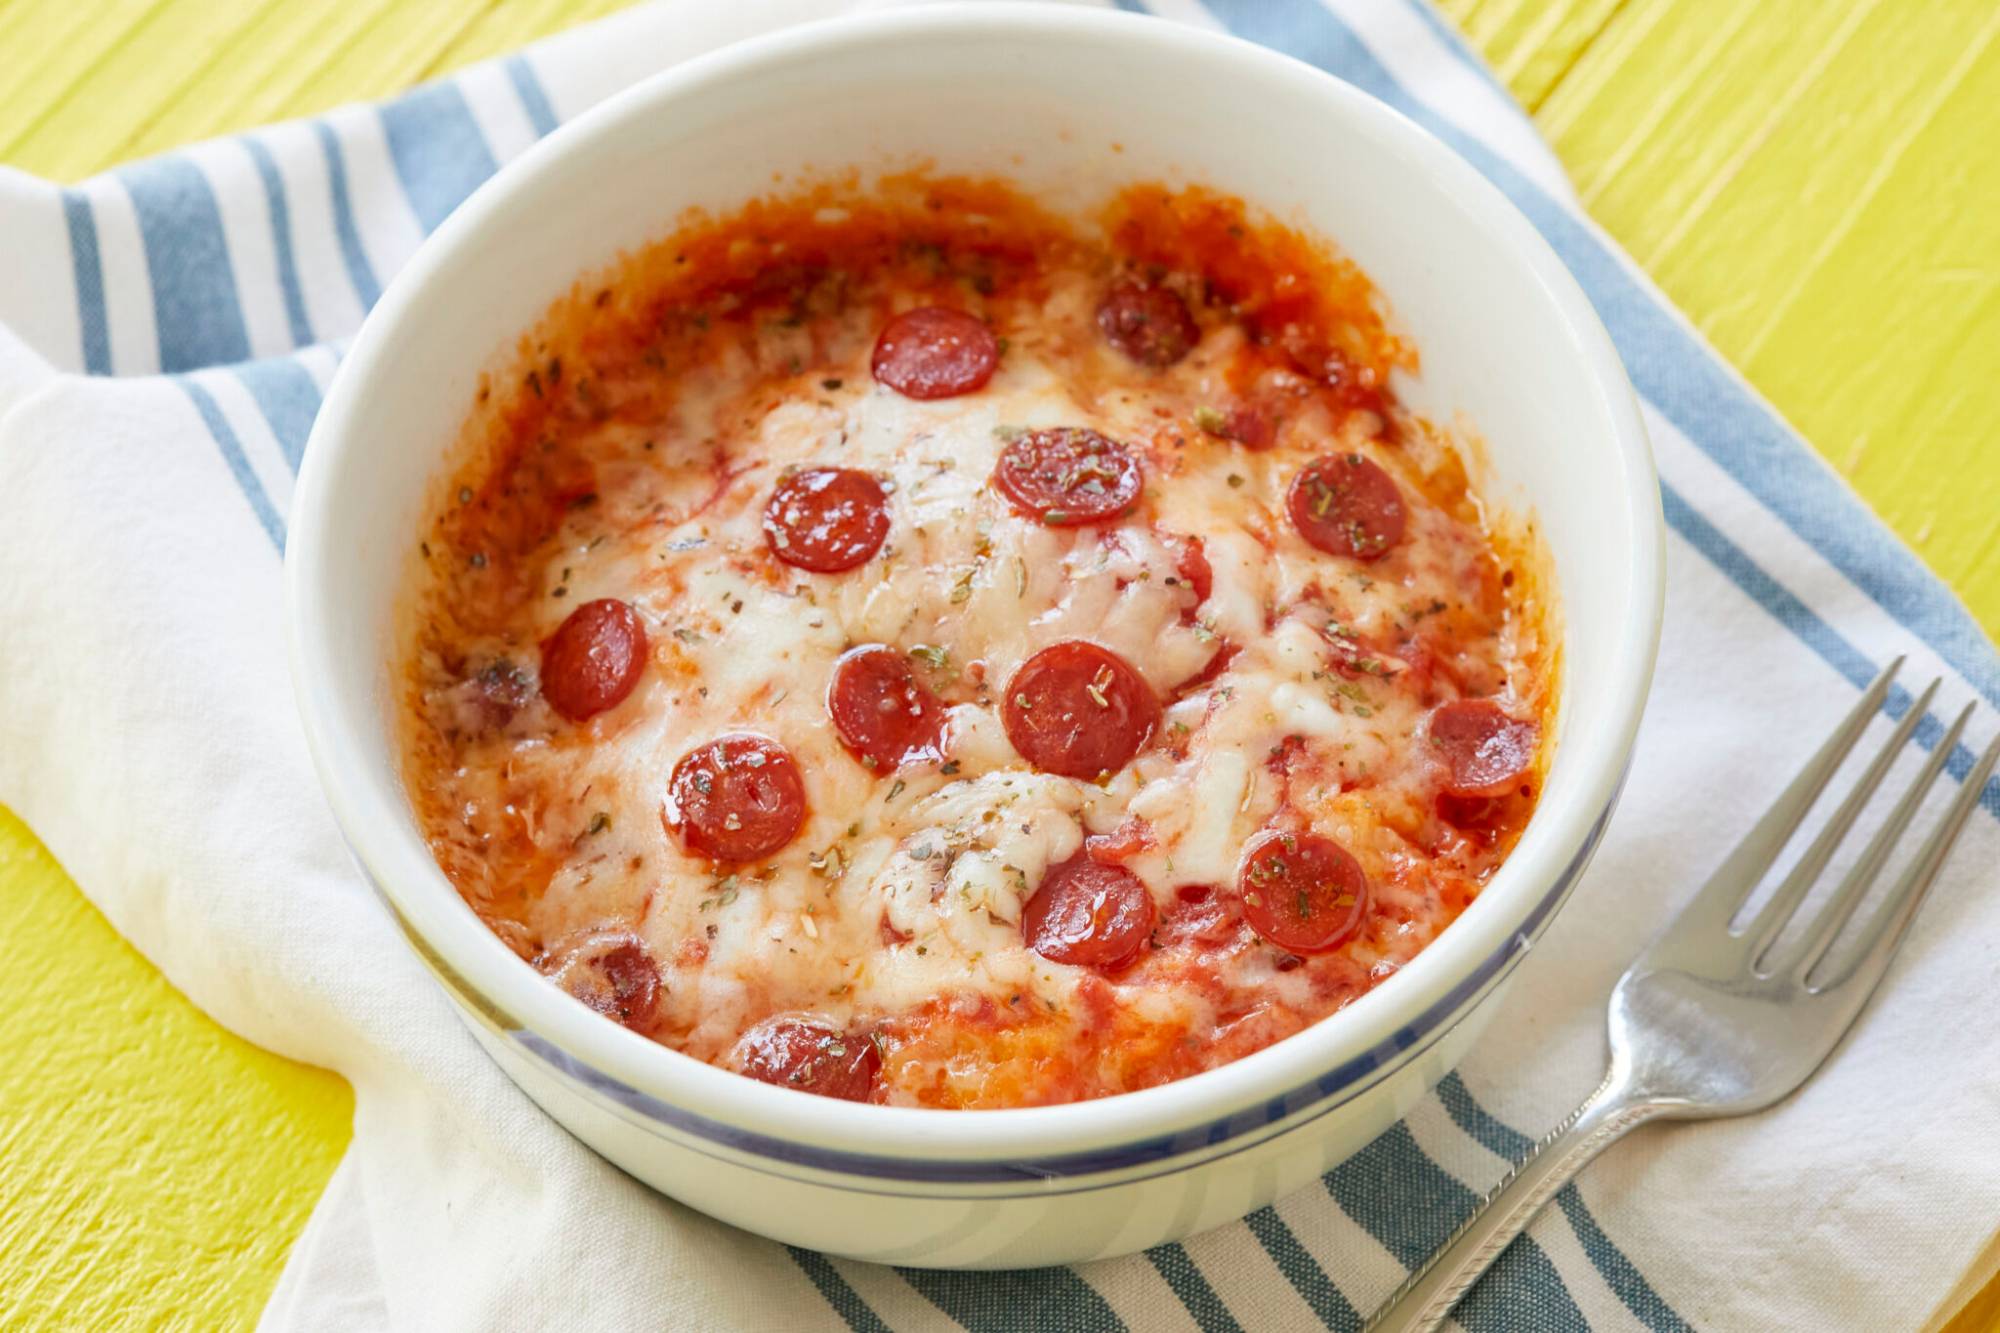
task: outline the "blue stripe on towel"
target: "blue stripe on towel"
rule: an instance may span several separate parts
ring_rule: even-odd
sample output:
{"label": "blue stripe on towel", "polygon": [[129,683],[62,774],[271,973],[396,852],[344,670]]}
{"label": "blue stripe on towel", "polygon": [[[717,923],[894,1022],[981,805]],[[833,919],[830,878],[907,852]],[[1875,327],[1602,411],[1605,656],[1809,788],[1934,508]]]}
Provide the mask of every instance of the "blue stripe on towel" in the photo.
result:
{"label": "blue stripe on towel", "polygon": [[295,348],[309,345],[313,340],[313,332],[306,311],[293,243],[291,214],[282,176],[268,147],[255,137],[246,136],[239,141],[254,165],[262,185],[271,222],[276,267],[290,335]]}
{"label": "blue stripe on towel", "polygon": [[79,190],[63,189],[61,197],[71,253],[74,286],[76,291],[82,362],[88,374],[107,375],[112,372],[103,276],[95,218],[88,196]]}
{"label": "blue stripe on towel", "polygon": [[249,353],[247,333],[220,212],[210,182],[195,163],[182,155],[168,155],[119,169],[115,174],[131,199],[141,235],[151,287],[161,370],[170,373],[245,360]]}
{"label": "blue stripe on towel", "polygon": [[845,1321],[852,1333],[894,1333],[841,1275],[823,1254],[788,1244],[786,1250],[834,1310]]}
{"label": "blue stripe on towel", "polygon": [[[1560,1191],[1557,1199],[1586,1255],[1615,1294],[1654,1333],[1692,1333],[1691,1327],[1658,1295],[1634,1265],[1619,1251],[1585,1208],[1574,1183]],[[1456,1071],[1443,1078],[1435,1093],[1458,1128],[1493,1153],[1517,1164],[1526,1158],[1535,1141],[1504,1123],[1479,1104]]]}
{"label": "blue stripe on towel", "polygon": [[233,368],[233,373],[251,394],[270,427],[290,468],[296,475],[312,424],[321,403],[321,395],[316,381],[294,358],[280,357],[247,362]]}
{"label": "blue stripe on towel", "polygon": [[454,84],[440,81],[380,106],[379,113],[394,166],[425,234],[431,233],[464,198],[496,171],[498,166],[461,90]]}
{"label": "blue stripe on towel", "polygon": [[525,55],[515,55],[504,62],[503,67],[537,136],[545,136],[557,127],[559,122],[540,82]]}
{"label": "blue stripe on towel", "polygon": [[[1674,488],[1662,485],[1663,507],[1669,525],[1744,593],[1858,689],[1867,686],[1881,666],[1836,631],[1702,515]],[[1945,728],[1935,715],[1928,715],[1912,732],[1912,741],[1929,751],[1942,740]],[[1971,749],[1960,743],[1947,758],[1945,769],[1955,780],[1964,781],[1975,759]],[[1882,710],[1892,718],[1900,718],[1914,699],[1900,684],[1890,689]],[[2000,778],[1993,778],[1982,793],[1981,804],[1993,816],[2000,819]]]}
{"label": "blue stripe on towel", "polygon": [[1590,1324],[1576,1305],[1553,1262],[1529,1236],[1519,1235],[1461,1300],[1453,1313],[1457,1323],[1470,1333],[1522,1333],[1523,1329],[1543,1333],[1590,1333]]}
{"label": "blue stripe on towel", "polygon": [[1245,1217],[1244,1222],[1277,1268],[1326,1328],[1336,1333],[1353,1333],[1361,1327],[1360,1315],[1275,1210],[1268,1205]]}
{"label": "blue stripe on towel", "polygon": [[330,199],[337,239],[347,273],[364,310],[371,309],[380,296],[381,288],[361,241],[350,197],[344,157],[339,141],[330,125],[323,121],[313,121],[312,128],[321,147],[328,175]]}
{"label": "blue stripe on towel", "polygon": [[175,381],[191,400],[252,511],[281,555],[285,544],[285,526],[251,466],[239,440],[212,396],[199,384],[187,376],[175,376]]}
{"label": "blue stripe on towel", "polygon": [[1177,1242],[1155,1246],[1145,1252],[1145,1256],[1176,1296],[1203,1333],[1243,1333],[1240,1325],[1182,1245]]}
{"label": "blue stripe on towel", "polygon": [[1584,1205],[1577,1184],[1571,1183],[1558,1192],[1557,1201],[1585,1253],[1608,1286],[1637,1318],[1653,1333],[1694,1333],[1693,1328],[1664,1301],[1600,1227]]}
{"label": "blue stripe on towel", "polygon": [[918,1292],[971,1333],[1106,1333],[1127,1328],[1098,1292],[1068,1267],[981,1272],[900,1268],[896,1271]]}
{"label": "blue stripe on towel", "polygon": [[[1479,1201],[1472,1191],[1436,1164],[1415,1141],[1406,1125],[1400,1122],[1323,1177],[1327,1189],[1345,1211],[1408,1269],[1414,1269],[1446,1242]],[[1472,1333],[1520,1328],[1522,1312],[1533,1312],[1532,1327],[1567,1333],[1588,1333],[1588,1326],[1556,1267],[1537,1243],[1524,1234],[1512,1242],[1459,1306],[1458,1319]]]}

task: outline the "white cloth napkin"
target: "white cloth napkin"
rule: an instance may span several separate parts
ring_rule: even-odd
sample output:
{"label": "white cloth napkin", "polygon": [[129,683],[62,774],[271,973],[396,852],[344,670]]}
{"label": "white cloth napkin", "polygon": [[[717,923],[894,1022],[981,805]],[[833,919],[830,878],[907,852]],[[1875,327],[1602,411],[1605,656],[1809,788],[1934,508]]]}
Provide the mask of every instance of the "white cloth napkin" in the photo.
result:
{"label": "white cloth napkin", "polygon": [[[1267,42],[1356,82],[1441,134],[1509,192],[1560,249],[1601,308],[1647,402],[1671,528],[1665,647],[1629,790],[1596,866],[1523,969],[1489,1039],[1406,1123],[1276,1208],[1176,1246],[1077,1268],[985,1275],[903,1272],[793,1251],[711,1222],[632,1183],[547,1121],[477,1050],[348,862],[303,752],[281,648],[280,557],[290,485],[313,411],[362,312],[431,226],[488,173],[557,123],[636,78],[722,42],[829,10],[806,3],[641,8],[399,99],[196,147],[66,188],[0,172],[0,796],[31,824],[107,917],[207,1013],[262,1046],[342,1072],[356,1087],[355,1137],[284,1273],[265,1320],[272,1328],[1235,1328],[1352,1327],[1524,1148],[1590,1090],[1603,1068],[1603,1002],[1614,978],[1772,796],[1881,660],[1909,651],[1911,680],[1944,674],[1940,714],[1977,695],[2000,706],[2000,660],[1961,608],[1688,329],[1577,208],[1558,166],[1519,111],[1416,0],[1155,0],[1166,15]],[[1995,785],[1872,1010],[1804,1093],[1749,1120],[1644,1130],[1600,1162],[1514,1247],[1459,1313],[1470,1329],[1914,1329],[1931,1319],[2000,1226],[2000,1007],[1991,1002],[2000,954],[2000,785]]]}

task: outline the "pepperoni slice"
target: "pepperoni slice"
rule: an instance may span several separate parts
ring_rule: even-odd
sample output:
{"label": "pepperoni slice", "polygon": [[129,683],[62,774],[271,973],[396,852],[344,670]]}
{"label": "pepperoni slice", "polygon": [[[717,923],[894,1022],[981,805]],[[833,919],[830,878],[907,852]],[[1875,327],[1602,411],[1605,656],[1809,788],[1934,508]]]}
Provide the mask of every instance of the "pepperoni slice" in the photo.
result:
{"label": "pepperoni slice", "polygon": [[1287,505],[1294,525],[1306,542],[1325,552],[1366,561],[1378,559],[1403,538],[1407,519],[1398,487],[1382,468],[1357,452],[1324,456],[1303,468],[1290,486]]}
{"label": "pepperoni slice", "polygon": [[1357,860],[1336,842],[1317,835],[1267,831],[1254,837],[1246,847],[1238,879],[1246,918],[1259,935],[1283,949],[1302,954],[1324,952],[1340,946],[1357,932],[1367,908],[1368,882]]}
{"label": "pepperoni slice", "polygon": [[639,617],[630,605],[617,599],[597,599],[577,607],[541,646],[541,692],[556,712],[574,723],[616,706],[632,692],[644,670],[647,654],[647,637]]}
{"label": "pepperoni slice", "polygon": [[595,934],[562,948],[539,962],[545,974],[565,991],[595,1011],[636,1030],[644,1030],[656,1014],[661,987],[658,968],[644,944],[635,936],[622,930]]}
{"label": "pepperoni slice", "polygon": [[1061,427],[1028,431],[1014,438],[1004,449],[993,475],[994,484],[1017,510],[1050,526],[1063,527],[1093,524],[1122,516],[1139,497],[1144,478],[1136,455],[1124,445],[1088,428]]}
{"label": "pepperoni slice", "polygon": [[676,765],[670,777],[663,813],[665,823],[691,851],[718,861],[741,862],[754,860],[780,849],[798,833],[805,815],[804,790],[798,767],[784,747],[759,735],[737,733],[721,736],[689,752]]}
{"label": "pepperoni slice", "polygon": [[1002,711],[1004,730],[1015,749],[1036,770],[1089,781],[1120,769],[1140,750],[1157,728],[1162,713],[1159,701],[1144,679],[1120,657],[1090,642],[1070,639],[1040,651],[1019,668],[1008,685]]}
{"label": "pepperoni slice", "polygon": [[1037,889],[1024,907],[1021,924],[1024,940],[1031,949],[1052,962],[1116,970],[1132,961],[1150,936],[1155,922],[1155,907],[1150,893],[1140,879],[1120,866],[1104,864],[1084,853],[1049,868]]}
{"label": "pepperoni slice", "polygon": [[872,353],[871,368],[874,378],[907,398],[936,400],[973,392],[984,386],[993,375],[1000,354],[996,338],[981,320],[964,311],[940,307],[921,307],[896,316],[883,328]]}
{"label": "pepperoni slice", "polygon": [[887,494],[879,481],[869,473],[847,468],[811,468],[789,474],[774,490],[764,512],[763,527],[768,546],[781,561],[813,572],[834,574],[868,562],[882,545],[890,528]]}
{"label": "pepperoni slice", "polygon": [[1512,718],[1490,699],[1462,699],[1440,705],[1429,717],[1428,738],[1445,768],[1444,790],[1460,798],[1503,796],[1531,766],[1536,750],[1538,727],[1533,723]]}
{"label": "pepperoni slice", "polygon": [[765,1020],[744,1033],[736,1045],[736,1062],[741,1072],[761,1081],[827,1097],[853,1101],[869,1101],[881,1064],[881,1053],[872,1037],[841,1032],[822,1022],[788,1017],[778,1017]]}
{"label": "pepperoni slice", "polygon": [[877,771],[890,771],[905,763],[941,758],[944,711],[937,697],[918,680],[906,656],[892,648],[877,644],[854,648],[837,659],[828,691],[827,707],[840,740],[865,766]]}
{"label": "pepperoni slice", "polygon": [[1164,368],[1182,359],[1200,339],[1200,330],[1181,297],[1170,288],[1128,280],[1116,284],[1106,295],[1096,313],[1098,328],[1109,343],[1132,361],[1152,368]]}

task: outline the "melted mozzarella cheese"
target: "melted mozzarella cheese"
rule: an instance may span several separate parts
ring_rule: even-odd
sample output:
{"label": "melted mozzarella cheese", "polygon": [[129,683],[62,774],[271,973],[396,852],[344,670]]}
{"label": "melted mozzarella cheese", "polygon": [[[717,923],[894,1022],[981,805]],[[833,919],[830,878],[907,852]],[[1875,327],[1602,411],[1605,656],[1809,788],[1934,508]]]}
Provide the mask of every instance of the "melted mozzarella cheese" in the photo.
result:
{"label": "melted mozzarella cheese", "polygon": [[[634,698],[580,726],[566,726],[532,696],[501,727],[482,730],[477,699],[435,659],[423,665],[428,725],[460,740],[450,771],[431,774],[450,816],[435,840],[459,884],[529,952],[626,924],[661,962],[664,993],[654,1034],[703,1058],[722,1059],[745,1029],[770,1014],[813,1013],[838,1026],[966,997],[1066,1014],[1092,985],[1157,1026],[1247,1023],[1271,1000],[1310,1010],[1317,983],[1267,948],[1220,955],[1214,987],[1176,989],[1049,962],[1022,944],[1022,909],[1049,867],[1078,854],[1084,839],[1140,820],[1151,839],[1127,859],[1166,919],[1188,885],[1232,891],[1244,843],[1288,810],[1341,838],[1377,882],[1396,882],[1415,852],[1380,813],[1412,806],[1423,702],[1391,682],[1329,669],[1328,620],[1377,636],[1459,596],[1466,532],[1412,496],[1407,558],[1394,577],[1311,550],[1286,522],[1284,487],[1301,463],[1331,447],[1364,450],[1409,483],[1411,461],[1312,410],[1287,420],[1276,448],[1256,453],[1189,429],[1187,405],[1224,392],[1224,368],[1245,351],[1236,332],[1212,333],[1168,383],[1067,350],[1088,341],[1095,279],[1074,273],[1057,284],[1046,309],[1052,335],[1019,337],[986,390],[961,398],[916,402],[871,381],[865,333],[846,338],[847,361],[774,383],[762,357],[730,353],[678,396],[666,422],[609,421],[580,429],[573,448],[602,460],[599,502],[572,511],[535,559],[534,589],[515,631],[458,645],[469,663],[507,658],[518,671],[575,606],[602,596],[631,602],[647,628],[652,660]],[[1096,784],[1031,771],[1012,749],[999,713],[1008,679],[1034,652],[1071,638],[1091,640],[1126,660],[1166,704],[1161,736],[1125,769]],[[721,869],[688,852],[661,825],[665,775],[696,744],[736,731],[758,732],[788,748],[805,779],[805,825],[789,845],[757,864]],[[1140,451],[1147,485],[1134,515],[1113,524],[1055,529],[1015,511],[989,482],[1004,447],[1024,428],[1087,425]],[[917,650],[918,676],[948,700],[944,761],[874,773],[844,750],[827,716],[827,685],[839,654],[867,642]],[[891,536],[875,559],[842,575],[811,574],[773,561],[761,530],[766,497],[789,468],[864,468],[886,483]],[[535,848],[546,884],[503,908],[491,862],[507,839]],[[1190,538],[1199,538],[1214,585],[1200,604],[1180,568]],[[1302,777],[1284,766],[1287,745],[1315,756]],[[1213,679],[1197,681],[1226,644],[1236,653]]]}

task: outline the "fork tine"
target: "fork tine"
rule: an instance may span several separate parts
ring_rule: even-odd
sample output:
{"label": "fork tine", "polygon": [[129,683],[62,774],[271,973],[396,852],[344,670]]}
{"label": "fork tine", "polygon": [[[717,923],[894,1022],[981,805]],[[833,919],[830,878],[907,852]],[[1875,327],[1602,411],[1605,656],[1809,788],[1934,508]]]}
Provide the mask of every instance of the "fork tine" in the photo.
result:
{"label": "fork tine", "polygon": [[1761,960],[1788,923],[1892,765],[1920,720],[1926,715],[1942,679],[1934,680],[1906,711],[1899,724],[1800,859],[1747,928],[1752,960]]}
{"label": "fork tine", "polygon": [[1884,975],[1912,919],[1982,794],[2000,754],[2000,736],[1996,736],[1973,766],[1954,801],[1930,833],[1917,855],[1860,934],[1860,955],[1839,978],[1816,987],[1808,976],[1809,989],[1827,990],[1852,984],[1859,989],[1852,1003],[1862,1003]]}
{"label": "fork tine", "polygon": [[1969,703],[1958,714],[1882,827],[1873,835],[1859,860],[1850,868],[1805,935],[1783,960],[1773,960],[1770,972],[1789,971],[1802,977],[1818,964],[1847,923],[1900,840],[1957,744],[1977,705]]}
{"label": "fork tine", "polygon": [[1782,849],[1848,753],[1886,695],[1891,680],[1906,659],[1899,655],[1876,677],[1818,752],[1811,758],[1761,820],[1744,837],[1669,927],[1669,936],[1677,940],[1722,933]]}

